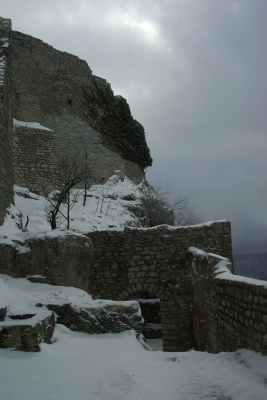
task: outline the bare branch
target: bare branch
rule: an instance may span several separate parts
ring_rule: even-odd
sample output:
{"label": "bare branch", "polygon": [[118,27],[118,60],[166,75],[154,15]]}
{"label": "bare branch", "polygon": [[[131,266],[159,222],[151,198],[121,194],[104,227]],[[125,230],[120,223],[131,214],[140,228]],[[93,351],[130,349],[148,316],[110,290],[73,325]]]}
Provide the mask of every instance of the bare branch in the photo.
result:
{"label": "bare branch", "polygon": [[[77,185],[84,184],[86,188],[89,181],[94,179],[93,174],[93,168],[96,162],[96,159],[89,162],[87,149],[84,139],[83,142],[84,154],[74,147],[66,147],[60,150],[58,157],[58,170],[48,183],[46,188],[42,189],[46,198],[50,204],[49,210],[47,213],[52,230],[56,228],[58,215],[61,214],[67,221],[67,229],[69,229],[70,219],[70,212],[77,200],[78,192],[75,192]],[[64,215],[60,209],[62,205],[65,205],[67,209],[67,216]],[[51,187],[56,188],[56,193],[54,189],[51,196]]]}
{"label": "bare branch", "polygon": [[190,204],[189,199],[183,196],[177,196],[173,202],[169,201],[170,192],[168,187],[162,187],[159,181],[159,186],[153,187],[149,184],[143,189],[142,203],[146,213],[146,217],[145,226],[156,226],[162,224],[185,226],[197,224],[201,222],[201,216]]}

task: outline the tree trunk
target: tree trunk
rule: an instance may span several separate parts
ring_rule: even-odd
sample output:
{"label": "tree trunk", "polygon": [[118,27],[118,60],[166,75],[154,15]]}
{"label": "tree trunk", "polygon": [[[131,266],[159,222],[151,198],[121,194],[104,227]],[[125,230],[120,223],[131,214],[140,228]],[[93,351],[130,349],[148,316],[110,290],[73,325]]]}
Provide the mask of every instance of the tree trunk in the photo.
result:
{"label": "tree trunk", "polygon": [[56,215],[54,211],[52,211],[51,214],[51,226],[52,230],[56,229],[57,228],[56,223]]}
{"label": "tree trunk", "polygon": [[87,193],[87,185],[85,182],[84,195],[83,205],[84,207],[86,203]]}
{"label": "tree trunk", "polygon": [[70,193],[68,190],[67,197],[67,230],[71,229],[70,228]]}

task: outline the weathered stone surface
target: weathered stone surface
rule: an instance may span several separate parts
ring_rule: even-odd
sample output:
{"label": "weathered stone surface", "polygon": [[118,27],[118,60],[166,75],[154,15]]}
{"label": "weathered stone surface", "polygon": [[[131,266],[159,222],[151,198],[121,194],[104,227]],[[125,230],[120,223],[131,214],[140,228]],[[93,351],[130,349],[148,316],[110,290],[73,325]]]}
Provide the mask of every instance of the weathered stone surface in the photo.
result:
{"label": "weathered stone surface", "polygon": [[90,272],[89,293],[97,298],[103,298],[117,300],[123,300],[142,297],[142,292],[148,298],[160,298],[160,306],[162,322],[163,351],[186,351],[194,346],[192,310],[190,309],[192,302],[191,282],[188,269],[184,263],[184,258],[189,246],[195,246],[207,251],[223,255],[232,259],[231,230],[230,222],[225,222],[216,222],[206,225],[191,227],[169,227],[165,225],[147,229],[126,228],[121,232],[108,231],[87,233],[94,245],[94,256]]}
{"label": "weathered stone surface", "polygon": [[[267,325],[267,311],[266,307],[267,295],[267,286],[254,279],[234,277],[235,279],[228,279],[226,274],[225,279],[220,278],[216,278],[218,272],[215,267],[221,259],[220,257],[212,256],[208,254],[193,254],[189,252],[186,257],[186,265],[190,271],[189,280],[191,275],[192,307],[193,329],[195,349],[215,353],[223,351],[235,351],[239,348],[245,348],[261,352],[263,354],[267,355],[267,343],[266,339]],[[229,263],[227,266],[231,269],[231,265]]]}
{"label": "weathered stone surface", "polygon": [[[13,246],[0,245],[0,273],[11,275],[16,278],[21,277],[33,276],[32,280],[35,282],[47,283],[55,285],[70,286],[77,287],[84,290],[88,290],[90,268],[93,252],[91,239],[83,235],[68,234],[52,237],[34,238],[29,240],[25,245],[17,248]],[[35,275],[41,275],[37,279]]]}
{"label": "weathered stone surface", "polygon": [[53,334],[55,325],[55,319],[53,311],[49,316],[47,316],[43,319],[41,319],[35,324],[27,323],[27,319],[22,321],[23,323],[17,324],[15,320],[13,325],[9,323],[5,325],[5,320],[0,326],[0,348],[13,348],[17,350],[25,351],[30,352],[39,352],[40,348],[39,344],[43,342],[50,344],[51,342],[51,338]]}
{"label": "weathered stone surface", "polygon": [[11,19],[0,18],[0,99],[0,139],[1,143],[0,150],[0,225],[3,223],[6,209],[13,200],[13,187],[14,183],[13,178],[13,151],[12,144],[13,140],[12,107],[12,86],[11,79],[12,57],[11,46],[12,42],[11,31]]}
{"label": "weathered stone surface", "polygon": [[[50,128],[53,132],[22,127],[16,128],[14,134],[14,167],[16,184],[27,187],[32,191],[42,193],[44,183],[50,182],[57,167],[57,154],[66,144],[79,152],[84,152],[83,143],[87,146],[89,154],[91,160],[96,160],[94,171],[95,183],[105,183],[115,170],[120,170],[135,182],[141,182],[144,176],[143,168],[139,166],[137,162],[142,154],[143,147],[147,147],[143,129],[132,117],[128,105],[124,108],[122,102],[113,93],[109,83],[104,79],[94,76],[86,61],[80,59],[76,56],[57,50],[40,40],[25,34],[12,31],[12,50],[13,56],[12,69],[14,116],[17,120],[29,122],[37,122],[46,127]],[[129,140],[125,140],[125,135],[130,128],[130,138],[137,146],[136,157],[132,157],[136,146],[131,146],[127,154],[119,149],[129,146]],[[85,104],[85,92],[94,98],[92,106],[96,112],[96,116]],[[139,147],[140,138],[143,142],[143,146]],[[107,98],[112,101],[102,101]]]}
{"label": "weathered stone surface", "polygon": [[126,330],[135,329],[138,333],[142,329],[143,321],[138,303],[136,302],[122,304],[122,302],[114,302],[110,304],[106,304],[102,307],[76,308],[70,304],[58,305],[46,305],[48,309],[53,311],[58,315],[57,322],[62,324],[75,331],[79,331],[91,334],[110,333],[118,333]]}

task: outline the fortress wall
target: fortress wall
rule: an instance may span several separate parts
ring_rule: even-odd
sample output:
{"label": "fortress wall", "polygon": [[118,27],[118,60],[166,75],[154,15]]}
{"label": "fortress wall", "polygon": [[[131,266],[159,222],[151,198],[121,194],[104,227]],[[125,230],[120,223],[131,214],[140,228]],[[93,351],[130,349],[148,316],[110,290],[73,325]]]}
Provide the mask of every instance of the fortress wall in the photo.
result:
{"label": "fortress wall", "polygon": [[28,35],[13,31],[12,35],[13,41],[12,45],[13,51],[13,66],[12,70],[13,76],[14,109],[14,117],[18,120],[43,123],[43,117],[48,114],[58,115],[67,114],[82,116],[82,104],[83,98],[81,90],[82,85],[89,88],[92,81],[92,74],[91,70],[86,62],[73,55],[55,49],[51,46],[39,40]]}
{"label": "fortress wall", "polygon": [[139,167],[134,163],[123,159],[119,153],[111,151],[102,144],[101,135],[91,128],[84,122],[78,118],[73,116],[61,116],[60,118],[48,115],[45,119],[45,124],[50,127],[53,131],[34,129],[27,127],[15,126],[14,133],[14,165],[15,183],[20,186],[26,187],[30,190],[38,194],[42,194],[43,186],[50,182],[58,168],[58,153],[61,149],[70,148],[78,154],[84,155],[84,144],[85,142],[88,154],[88,159],[92,166],[92,176],[91,183],[98,184],[104,184],[117,170],[131,178],[133,182],[138,183],[143,179],[143,173]]}
{"label": "fortress wall", "polygon": [[[82,86],[90,91],[93,84],[93,77],[91,70],[86,62],[73,55],[59,51],[38,39],[18,32],[13,32],[13,66],[12,70],[13,82],[14,116],[17,120],[27,122],[36,122],[53,130],[53,134],[38,134],[38,139],[33,137],[37,130],[27,131],[27,135],[23,137],[27,129],[16,129],[15,164],[15,184],[26,186],[31,190],[38,193],[42,192],[40,176],[49,181],[51,171],[55,165],[55,158],[62,148],[69,147],[76,150],[79,154],[84,154],[84,149],[81,138],[82,137],[90,154],[91,160],[94,165],[94,183],[103,183],[119,169],[136,183],[141,182],[144,176],[142,169],[135,163],[123,159],[118,151],[109,149],[103,144],[102,136],[89,126],[84,117],[84,96],[82,92]],[[40,163],[40,154],[34,150],[34,142],[50,153],[48,158],[43,157]],[[94,78],[103,89],[110,90],[110,86],[105,79],[93,76]],[[41,137],[49,141],[41,145]],[[33,140],[25,154],[31,136]]]}
{"label": "fortress wall", "polygon": [[235,351],[240,348],[244,348],[257,351],[267,355],[267,282],[261,281],[254,279],[232,275],[230,271],[223,273],[223,269],[219,270],[218,263],[222,260],[219,256],[204,254],[193,254],[189,251],[186,257],[186,263],[187,269],[191,270],[192,284],[192,292],[194,344],[196,350],[205,351],[216,353],[223,351]]}
{"label": "fortress wall", "polygon": [[51,181],[55,179],[58,168],[57,147],[55,135],[53,131],[38,129],[34,129],[26,127],[20,127],[16,126],[14,130],[14,161],[15,183],[20,186],[30,188],[28,189],[40,195],[46,187],[51,185]]}
{"label": "fortress wall", "polygon": [[11,82],[11,20],[2,18],[0,16],[0,143],[1,141],[0,150],[0,225],[3,223],[6,209],[13,200],[13,176],[12,153],[13,138],[12,129],[12,105]]}
{"label": "fortress wall", "polygon": [[97,132],[86,123],[78,117],[74,116],[66,115],[60,117],[56,117],[48,115],[44,118],[45,125],[52,129],[55,133],[58,149],[70,147],[73,150],[80,154],[84,155],[84,143],[85,143],[89,157],[89,161],[94,165],[93,169],[94,183],[99,184],[105,183],[114,173],[115,171],[120,170],[136,183],[140,183],[144,177],[144,173],[138,165],[122,158],[119,152],[113,151],[106,147],[103,143],[101,134]]}
{"label": "fortress wall", "polygon": [[127,228],[123,231],[99,231],[88,233],[88,237],[92,240],[94,248],[93,262],[91,266],[88,291],[93,297],[117,300],[124,300],[135,297],[140,298],[144,295],[160,298],[162,325],[163,345],[165,351],[186,351],[194,346],[192,311],[191,307],[192,301],[192,282],[190,270],[185,264],[184,255],[191,244],[204,250],[221,254],[232,259],[231,234],[230,223],[226,221],[191,227],[177,227],[161,226],[147,229]]}

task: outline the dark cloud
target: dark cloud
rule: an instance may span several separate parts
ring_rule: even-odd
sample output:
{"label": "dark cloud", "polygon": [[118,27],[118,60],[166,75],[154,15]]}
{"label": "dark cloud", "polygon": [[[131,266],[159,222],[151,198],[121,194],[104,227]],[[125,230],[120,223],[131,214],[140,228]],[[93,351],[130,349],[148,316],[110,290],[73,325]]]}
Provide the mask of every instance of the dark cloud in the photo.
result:
{"label": "dark cloud", "polygon": [[107,79],[116,93],[124,95],[130,104],[133,115],[144,125],[154,164],[147,172],[148,179],[155,184],[158,177],[163,184],[169,185],[174,196],[180,194],[188,196],[193,204],[201,211],[205,220],[228,219],[232,222],[234,252],[267,252],[267,181],[265,175],[267,164],[266,150],[267,146],[266,130],[267,122],[266,102],[267,92],[267,57],[266,48],[267,26],[265,22],[267,11],[267,2],[263,0],[252,1],[248,0],[190,0],[157,0],[129,1],[79,0],[75,2],[64,0],[42,2],[13,0],[1,6],[2,16],[12,18],[14,28],[40,38],[61,50],[67,51],[87,60],[94,73]]}

